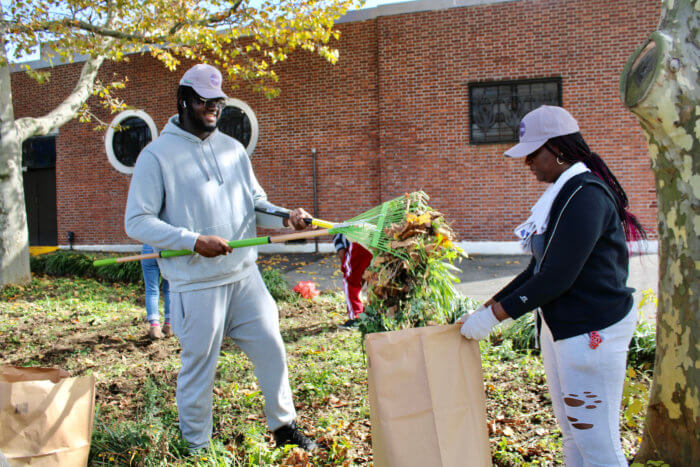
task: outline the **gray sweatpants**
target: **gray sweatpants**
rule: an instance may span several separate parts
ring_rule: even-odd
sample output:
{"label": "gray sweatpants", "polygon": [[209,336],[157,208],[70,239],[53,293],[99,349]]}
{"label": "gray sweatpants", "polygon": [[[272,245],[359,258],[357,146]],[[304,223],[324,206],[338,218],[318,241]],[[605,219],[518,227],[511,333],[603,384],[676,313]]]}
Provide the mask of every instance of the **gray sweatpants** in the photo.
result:
{"label": "gray sweatpants", "polygon": [[173,329],[181,344],[181,369],[178,375],[176,396],[180,427],[183,437],[193,449],[207,446],[212,435],[212,395],[218,357],[224,336],[230,336],[245,353],[255,366],[255,372],[265,399],[265,411],[269,429],[274,430],[292,422],[296,416],[289,385],[285,351],[279,328],[277,306],[266,288],[257,266],[252,273],[237,282],[216,287],[187,292],[171,292],[171,310]]}

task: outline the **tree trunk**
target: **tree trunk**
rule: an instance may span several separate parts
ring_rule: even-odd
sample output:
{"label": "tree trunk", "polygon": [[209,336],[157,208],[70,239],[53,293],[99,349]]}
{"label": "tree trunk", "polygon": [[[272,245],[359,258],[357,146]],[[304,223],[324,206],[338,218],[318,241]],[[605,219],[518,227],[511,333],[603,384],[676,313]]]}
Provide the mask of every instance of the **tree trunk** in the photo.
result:
{"label": "tree trunk", "polygon": [[[10,283],[21,283],[30,280],[28,238],[21,164],[21,141],[14,120],[10,75],[10,70],[8,66],[0,66],[0,286]],[[5,47],[0,36],[0,54],[4,55]]]}
{"label": "tree trunk", "polygon": [[[59,127],[75,116],[79,109],[88,99],[93,92],[95,79],[104,60],[104,56],[90,57],[83,65],[81,73],[71,94],[54,109],[42,117],[27,117],[14,120],[9,66],[0,66],[0,286],[11,283],[21,283],[30,280],[28,237],[21,163],[23,141],[34,135],[44,135]],[[0,35],[0,53],[4,58],[5,48]]]}
{"label": "tree trunk", "polygon": [[639,120],[646,134],[656,183],[658,208],[659,258],[660,279],[657,318],[657,343],[653,382],[648,406],[645,432],[635,461],[662,460],[673,466],[700,465],[700,364],[700,312],[698,304],[700,293],[698,270],[700,266],[700,137],[700,88],[698,70],[700,63],[700,0],[665,0],[662,18],[659,28],[629,59],[621,78],[621,98]]}

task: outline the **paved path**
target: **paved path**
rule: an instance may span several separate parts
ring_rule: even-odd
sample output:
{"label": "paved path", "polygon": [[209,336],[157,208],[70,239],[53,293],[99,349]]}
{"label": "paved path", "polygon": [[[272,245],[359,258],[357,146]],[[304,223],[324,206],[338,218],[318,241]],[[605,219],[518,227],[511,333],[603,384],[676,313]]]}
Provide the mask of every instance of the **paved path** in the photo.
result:
{"label": "paved path", "polygon": [[[494,294],[527,266],[530,257],[525,255],[513,256],[474,255],[458,265],[462,270],[460,277],[461,281],[457,286],[458,290],[466,296],[479,300],[485,300]],[[262,268],[269,266],[281,270],[292,287],[299,281],[312,280],[318,284],[320,290],[342,289],[342,277],[340,273],[336,256],[331,254],[311,254],[284,254],[260,255],[259,263]],[[642,297],[642,291],[650,289],[658,294],[658,255],[633,256],[630,261],[630,274],[628,285],[636,289],[634,296],[636,309]],[[654,304],[646,304],[642,310],[646,318],[653,319],[655,312]]]}

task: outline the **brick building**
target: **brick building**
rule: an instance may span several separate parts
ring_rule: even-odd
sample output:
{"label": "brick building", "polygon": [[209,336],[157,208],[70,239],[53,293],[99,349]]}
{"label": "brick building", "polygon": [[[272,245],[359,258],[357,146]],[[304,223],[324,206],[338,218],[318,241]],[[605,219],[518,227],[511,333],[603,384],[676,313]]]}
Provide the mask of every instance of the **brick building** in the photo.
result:
{"label": "brick building", "polygon": [[[527,217],[528,210],[544,188],[522,165],[501,155],[516,137],[518,117],[541,101],[564,105],[578,120],[588,144],[605,159],[629,195],[631,207],[651,233],[655,232],[656,216],[655,191],[643,131],[619,100],[619,77],[626,60],[658,24],[661,6],[659,0],[422,0],[351,12],[338,23],[340,60],[333,66],[314,55],[300,50],[277,68],[281,95],[271,101],[244,88],[228,91],[244,114],[245,132],[258,178],[273,202],[284,206],[314,209],[314,159],[316,167],[317,217],[333,220],[344,220],[403,192],[422,189],[431,196],[431,205],[446,215],[470,251],[514,251],[512,229]],[[130,177],[105,147],[105,133],[94,132],[93,125],[73,121],[60,128],[55,137],[56,235],[57,244],[67,245],[70,231],[77,247],[110,249],[135,244],[123,232],[123,214]],[[175,111],[175,90],[186,65],[171,73],[151,57],[135,55],[126,63],[106,63],[100,73],[104,80],[128,75],[129,83],[120,96],[142,113],[126,115],[144,118],[157,133]],[[11,75],[16,118],[42,115],[56,106],[74,86],[81,63],[55,66],[48,86],[39,86],[21,72]],[[115,117],[105,114],[100,117],[109,122]]]}

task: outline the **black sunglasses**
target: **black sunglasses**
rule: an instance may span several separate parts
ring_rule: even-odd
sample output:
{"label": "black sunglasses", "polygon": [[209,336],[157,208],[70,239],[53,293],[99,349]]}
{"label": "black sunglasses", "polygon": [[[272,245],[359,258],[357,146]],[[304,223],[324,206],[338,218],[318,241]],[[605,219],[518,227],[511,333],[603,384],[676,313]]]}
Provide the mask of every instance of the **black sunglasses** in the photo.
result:
{"label": "black sunglasses", "polygon": [[200,96],[195,94],[194,97],[206,107],[213,108],[222,109],[226,106],[225,100],[221,98],[217,98],[205,99]]}

